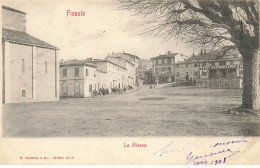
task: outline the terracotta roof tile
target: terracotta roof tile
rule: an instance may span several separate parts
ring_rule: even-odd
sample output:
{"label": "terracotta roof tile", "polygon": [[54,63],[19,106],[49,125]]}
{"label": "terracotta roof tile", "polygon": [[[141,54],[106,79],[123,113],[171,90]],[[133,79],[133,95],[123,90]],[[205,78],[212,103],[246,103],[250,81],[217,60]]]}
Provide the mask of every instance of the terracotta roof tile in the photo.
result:
{"label": "terracotta roof tile", "polygon": [[35,46],[47,48],[58,49],[58,48],[54,46],[36,38],[24,32],[17,31],[8,29],[2,28],[2,38],[6,41],[18,43],[30,45],[34,45]]}

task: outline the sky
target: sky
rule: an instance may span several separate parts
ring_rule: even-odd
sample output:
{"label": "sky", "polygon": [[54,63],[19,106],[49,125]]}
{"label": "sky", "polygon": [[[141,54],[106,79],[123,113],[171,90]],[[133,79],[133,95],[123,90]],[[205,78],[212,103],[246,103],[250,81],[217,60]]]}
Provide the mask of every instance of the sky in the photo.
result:
{"label": "sky", "polygon": [[[27,33],[59,48],[59,58],[64,60],[69,59],[81,59],[90,58],[103,59],[109,54],[113,52],[125,52],[136,55],[143,59],[149,59],[160,54],[164,54],[168,51],[184,54],[188,56],[192,55],[193,50],[185,45],[180,43],[178,40],[173,38],[165,42],[162,38],[142,34],[147,27],[144,19],[140,16],[135,16],[128,11],[118,10],[119,2],[116,0],[94,0],[90,1],[76,0],[55,0],[4,0],[3,5],[20,10],[26,13],[27,28],[26,29]],[[67,16],[67,10],[75,12],[85,12],[85,16]]]}

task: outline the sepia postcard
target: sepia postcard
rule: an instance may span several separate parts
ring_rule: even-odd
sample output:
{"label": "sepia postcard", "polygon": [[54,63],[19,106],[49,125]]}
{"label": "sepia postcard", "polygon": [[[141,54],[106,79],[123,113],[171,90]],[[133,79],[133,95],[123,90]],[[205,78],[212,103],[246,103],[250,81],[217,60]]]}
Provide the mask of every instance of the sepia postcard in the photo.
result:
{"label": "sepia postcard", "polygon": [[5,165],[59,164],[66,165],[78,164],[83,165],[196,165],[260,165],[260,73],[259,38],[259,0],[253,0],[48,0],[1,0],[1,23],[2,27],[1,92],[1,123],[0,164]]}

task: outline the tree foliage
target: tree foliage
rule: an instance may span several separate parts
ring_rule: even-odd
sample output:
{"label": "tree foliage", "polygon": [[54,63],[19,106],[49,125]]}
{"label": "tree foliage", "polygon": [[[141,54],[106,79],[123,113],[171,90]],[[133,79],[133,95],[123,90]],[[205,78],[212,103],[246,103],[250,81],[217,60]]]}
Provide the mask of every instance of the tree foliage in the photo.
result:
{"label": "tree foliage", "polygon": [[151,33],[155,36],[160,36],[166,39],[169,39],[175,37],[186,43],[200,47],[211,48],[212,50],[216,48],[224,48],[228,50],[232,48],[247,46],[258,47],[259,43],[259,4],[258,0],[120,0],[122,9],[133,11],[137,15],[143,15],[148,23],[151,24],[150,29],[145,31],[145,33]]}

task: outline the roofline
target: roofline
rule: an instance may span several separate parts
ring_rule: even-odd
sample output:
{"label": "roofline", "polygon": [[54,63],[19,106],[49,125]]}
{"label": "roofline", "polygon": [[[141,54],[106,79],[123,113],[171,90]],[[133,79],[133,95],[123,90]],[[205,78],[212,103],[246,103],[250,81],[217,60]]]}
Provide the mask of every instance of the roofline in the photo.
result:
{"label": "roofline", "polygon": [[[123,58],[119,56],[112,57],[114,56],[110,57],[108,56],[109,57],[108,60],[110,58],[114,58],[118,59],[119,58],[133,65],[136,65],[127,59]],[[106,61],[107,59],[107,58],[106,56]]]}
{"label": "roofline", "polygon": [[[158,58],[164,56],[167,58],[168,55],[164,54],[165,55],[160,55],[155,57],[149,58],[152,59]],[[169,57],[169,58],[173,58],[174,57],[178,54],[180,53],[170,53],[174,55]]]}
{"label": "roofline", "polygon": [[92,65],[84,63],[66,63],[68,64],[64,63],[65,64],[59,63],[60,65],[59,64],[60,67],[71,66],[87,66],[96,68],[97,66],[96,65]]}
{"label": "roofline", "polygon": [[179,62],[174,64],[185,64],[192,63],[205,62],[218,61],[232,60],[240,60],[243,58],[241,57],[242,58],[235,57],[231,58],[222,59],[208,60],[197,61],[185,62]]}
{"label": "roofline", "polygon": [[2,8],[8,10],[16,12],[23,14],[27,14],[26,13],[16,9],[12,8],[2,5]]}
{"label": "roofline", "polygon": [[107,72],[100,70],[97,69],[97,71],[103,73],[107,73]]}
{"label": "roofline", "polygon": [[124,52],[122,53],[128,55],[138,58],[136,59],[140,59],[138,56]]}
{"label": "roofline", "polygon": [[57,50],[61,50],[59,48],[55,47],[50,47],[41,45],[37,45],[33,44],[20,42],[9,40],[7,40],[2,37],[3,41],[9,42],[17,44],[25,45],[30,46],[34,46],[44,48]]}
{"label": "roofline", "polygon": [[136,65],[130,61],[126,60],[126,62],[131,63],[129,64]]}
{"label": "roofline", "polygon": [[126,70],[128,70],[126,68],[119,65],[108,60],[94,60],[91,62],[108,62],[120,67]]}

